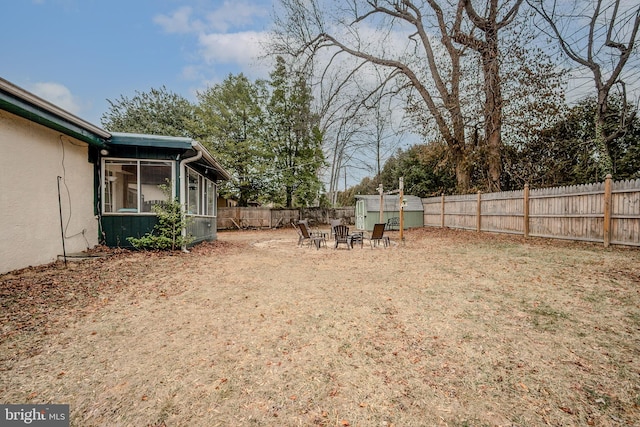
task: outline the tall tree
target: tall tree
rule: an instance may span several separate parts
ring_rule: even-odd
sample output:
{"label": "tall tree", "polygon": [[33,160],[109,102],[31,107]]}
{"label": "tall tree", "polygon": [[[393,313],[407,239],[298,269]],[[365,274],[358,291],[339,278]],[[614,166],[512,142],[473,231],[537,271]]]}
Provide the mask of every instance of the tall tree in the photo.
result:
{"label": "tall tree", "polygon": [[149,134],[192,137],[194,133],[192,129],[195,111],[194,105],[182,96],[170,91],[163,85],[160,89],[153,88],[146,92],[135,91],[135,96],[129,98],[122,95],[114,101],[108,100],[109,110],[101,116],[101,124],[109,131],[116,132],[144,133]]}
{"label": "tall tree", "polygon": [[275,174],[280,184],[284,189],[285,207],[300,206],[307,206],[318,198],[322,186],[317,173],[324,162],[322,147],[322,134],[318,126],[318,117],[311,110],[312,95],[304,73],[289,70],[283,57],[278,56],[269,81],[272,90],[267,109],[267,140],[274,157]]}
{"label": "tall tree", "polygon": [[546,26],[541,27],[548,35],[557,41],[562,52],[574,63],[589,70],[592,74],[595,87],[597,106],[594,117],[595,125],[594,139],[598,149],[598,164],[602,176],[613,172],[613,162],[611,156],[611,143],[626,131],[630,123],[626,121],[627,115],[623,114],[619,116],[622,121],[613,129],[606,126],[611,92],[616,86],[623,102],[623,109],[628,109],[625,82],[623,78],[623,72],[632,55],[637,55],[636,43],[640,24],[640,6],[635,2],[628,3],[621,0],[575,0],[566,3],[555,0],[528,0],[529,5],[543,18]]}
{"label": "tall tree", "polygon": [[[485,98],[483,107],[485,144],[487,153],[490,182],[489,191],[500,191],[500,186],[502,141],[501,137],[503,101],[500,74],[499,32],[513,21],[517,15],[520,6],[523,0],[515,0],[510,6],[508,0],[501,5],[499,0],[491,0],[486,3],[484,12],[480,15],[476,10],[471,0],[459,0],[454,27],[454,40],[474,50],[480,55],[484,80],[483,89]],[[465,13],[471,24],[465,31],[462,27]],[[478,29],[483,37],[476,36]]]}
{"label": "tall tree", "polygon": [[[504,0],[499,4],[493,0],[486,16],[479,15],[468,1],[462,0],[454,2],[431,0],[350,0],[332,3],[322,0],[280,0],[284,12],[278,24],[282,31],[274,44],[275,50],[318,58],[324,52],[330,52],[329,66],[333,65],[338,57],[346,55],[357,60],[352,69],[368,64],[387,69],[383,83],[395,82],[409,94],[409,109],[420,118],[425,129],[438,131],[431,139],[445,140],[455,169],[459,191],[470,189],[471,172],[474,166],[472,155],[478,144],[492,143],[493,152],[500,150],[501,110],[500,85],[497,46],[497,32],[509,24],[517,13],[521,0]],[[463,60],[473,62],[473,58],[464,57],[470,47],[477,50],[485,70],[485,100],[478,109],[463,104],[461,90],[463,83]],[[472,140],[467,132],[467,113],[485,109],[485,137]],[[492,184],[499,187],[499,156],[492,156]],[[368,78],[363,74],[354,72],[347,77]],[[486,34],[484,41],[476,37],[479,30]],[[478,100],[468,97],[468,101],[477,105]],[[505,8],[506,12],[502,15],[497,12]]]}
{"label": "tall tree", "polygon": [[240,206],[246,206],[252,201],[261,201],[270,195],[273,182],[268,176],[270,155],[265,142],[263,132],[265,121],[264,102],[267,97],[264,82],[251,83],[243,74],[235,75],[230,74],[223,82],[198,93],[197,124],[198,133],[203,141],[232,174],[232,180],[223,190],[237,199]]}
{"label": "tall tree", "polygon": [[[369,78],[357,72],[359,68],[370,70],[362,64],[372,64],[386,69],[382,83],[392,82],[399,77],[401,86],[414,91],[415,97],[427,109],[434,120],[436,128],[448,145],[455,163],[458,185],[463,190],[469,187],[471,165],[467,160],[464,120],[460,102],[460,63],[463,52],[455,46],[443,10],[435,1],[429,0],[422,4],[407,0],[383,0],[379,1],[349,0],[328,5],[322,0],[281,0],[284,16],[280,17],[279,26],[283,32],[276,35],[275,50],[301,55],[305,54],[317,57],[326,49],[332,57],[327,63],[329,69],[338,58],[345,55],[358,60],[353,64],[352,73],[346,73],[346,78]],[[396,44],[384,40],[387,36]],[[319,11],[327,11],[325,15]]]}

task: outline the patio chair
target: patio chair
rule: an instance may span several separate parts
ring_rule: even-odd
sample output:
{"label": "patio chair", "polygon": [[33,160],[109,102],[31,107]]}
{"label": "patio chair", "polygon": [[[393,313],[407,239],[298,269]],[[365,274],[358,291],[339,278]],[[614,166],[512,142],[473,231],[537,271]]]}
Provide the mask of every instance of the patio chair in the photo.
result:
{"label": "patio chair", "polygon": [[346,244],[347,248],[350,249],[352,244],[351,239],[349,235],[349,227],[344,225],[338,225],[333,227],[335,242],[335,248],[337,248],[340,243]]}
{"label": "patio chair", "polygon": [[316,246],[316,250],[320,248],[323,243],[326,248],[326,239],[324,233],[317,233],[311,232],[308,226],[305,222],[299,222],[297,229],[299,232],[299,238],[298,245],[301,246],[305,241],[309,241],[309,247],[312,243]]}
{"label": "patio chair", "polygon": [[340,225],[342,225],[342,219],[332,219],[328,222],[330,222],[330,228],[331,226],[330,234],[330,238],[332,238],[334,234],[334,227]]}
{"label": "patio chair", "polygon": [[390,245],[390,241],[389,237],[385,236],[384,235],[386,224],[384,223],[374,224],[373,230],[369,238],[372,248],[377,245],[381,242],[383,243],[385,248]]}

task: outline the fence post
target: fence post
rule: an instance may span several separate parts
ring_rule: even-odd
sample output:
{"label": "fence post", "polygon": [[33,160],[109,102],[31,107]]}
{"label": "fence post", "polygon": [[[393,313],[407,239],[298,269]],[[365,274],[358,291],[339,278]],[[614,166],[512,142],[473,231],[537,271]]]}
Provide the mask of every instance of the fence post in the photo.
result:
{"label": "fence post", "polygon": [[481,191],[478,191],[477,196],[477,224],[476,229],[477,227],[477,232],[481,232]]}
{"label": "fence post", "polygon": [[523,227],[524,237],[527,238],[529,237],[529,185],[527,182],[524,187],[523,211]]}
{"label": "fence post", "polygon": [[441,228],[444,228],[445,226],[445,196],[444,192],[441,196]]}
{"label": "fence post", "polygon": [[603,234],[603,240],[605,248],[609,247],[610,243],[611,233],[611,213],[612,191],[612,174],[607,174],[605,179],[604,192],[604,211]]}

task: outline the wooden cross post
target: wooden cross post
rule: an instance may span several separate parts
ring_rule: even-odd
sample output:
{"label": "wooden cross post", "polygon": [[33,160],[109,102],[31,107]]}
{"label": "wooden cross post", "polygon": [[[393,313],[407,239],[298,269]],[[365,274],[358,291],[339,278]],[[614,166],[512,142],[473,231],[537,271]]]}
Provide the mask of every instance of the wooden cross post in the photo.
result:
{"label": "wooden cross post", "polygon": [[403,181],[403,177],[399,177],[399,200],[400,208],[399,206],[400,211],[399,226],[399,237],[401,242],[405,241],[404,240],[403,230],[404,228],[404,204]]}
{"label": "wooden cross post", "polygon": [[384,221],[384,212],[383,199],[384,201],[383,185],[381,182],[378,187],[379,194],[380,196],[379,215],[379,223],[383,223]]}

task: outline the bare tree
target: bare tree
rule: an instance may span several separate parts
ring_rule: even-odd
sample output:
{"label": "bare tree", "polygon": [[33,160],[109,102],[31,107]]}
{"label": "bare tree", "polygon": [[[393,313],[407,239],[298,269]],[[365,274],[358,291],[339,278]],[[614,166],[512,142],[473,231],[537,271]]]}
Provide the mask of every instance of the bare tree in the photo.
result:
{"label": "bare tree", "polygon": [[[484,134],[490,180],[489,185],[489,191],[500,191],[500,177],[502,169],[501,157],[502,145],[501,135],[503,102],[500,75],[499,32],[513,21],[517,15],[523,0],[516,0],[510,5],[508,0],[502,4],[497,0],[487,0],[484,12],[480,15],[475,9],[471,0],[459,0],[454,27],[454,40],[459,43],[472,49],[480,55],[484,79],[483,87],[485,98],[483,111],[484,115]],[[471,23],[465,31],[462,27],[465,14]],[[477,36],[474,31],[479,30],[483,37]]]}
{"label": "bare tree", "polygon": [[624,69],[633,54],[640,24],[640,5],[634,2],[624,10],[620,9],[627,3],[622,0],[605,1],[601,0],[586,1],[576,0],[569,5],[560,3],[556,0],[527,0],[529,5],[541,16],[546,24],[543,30],[557,41],[563,53],[572,61],[580,66],[585,67],[592,73],[595,85],[597,105],[595,116],[595,141],[598,148],[599,169],[603,175],[614,171],[609,148],[611,142],[625,132],[630,121],[627,114],[620,114],[620,121],[615,129],[608,129],[605,125],[611,92],[616,86],[620,91],[620,96],[624,104],[623,111],[627,110],[627,99],[625,82],[622,77]]}
{"label": "bare tree", "polygon": [[[321,4],[322,0],[280,0],[285,14],[279,25],[283,30],[273,47],[280,53],[284,50],[293,55],[305,55],[308,59],[324,50],[330,51],[332,60],[345,55],[359,60],[356,65],[370,64],[388,69],[381,85],[401,78],[400,87],[413,89],[433,118],[438,132],[448,145],[455,165],[458,185],[461,190],[469,189],[471,164],[467,159],[468,154],[465,144],[465,126],[460,104],[460,62],[464,51],[455,46],[446,22],[445,13],[435,1],[427,0],[428,7],[409,0],[349,0],[334,3],[332,7]],[[395,31],[408,37],[408,42],[399,49],[386,48],[382,40]],[[372,40],[367,32],[368,25],[376,28],[377,40]],[[320,10],[336,12],[330,24],[326,22],[327,17]],[[446,66],[440,65],[446,57]],[[328,67],[333,61],[326,61]],[[349,76],[361,75],[356,73]]]}

